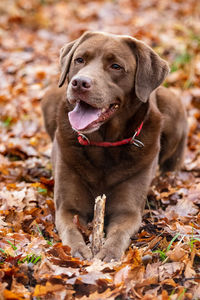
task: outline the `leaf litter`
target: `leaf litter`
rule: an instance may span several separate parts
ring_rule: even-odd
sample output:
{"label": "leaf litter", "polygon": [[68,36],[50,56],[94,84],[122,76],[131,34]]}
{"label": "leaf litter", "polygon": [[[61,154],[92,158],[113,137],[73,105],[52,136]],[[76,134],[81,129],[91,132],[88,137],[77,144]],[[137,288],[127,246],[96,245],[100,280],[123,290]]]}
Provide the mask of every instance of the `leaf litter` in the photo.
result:
{"label": "leaf litter", "polygon": [[[200,38],[199,34],[200,22],[200,6],[198,1],[164,1],[146,0],[141,2],[128,0],[112,1],[99,0],[95,1],[86,1],[20,0],[10,1],[2,0],[0,4],[0,61],[1,65],[0,118],[0,273],[0,299],[123,299],[166,300],[200,299],[200,130]],[[92,29],[131,35],[143,40],[170,63],[171,71],[164,84],[174,90],[182,99],[187,109],[189,126],[188,144],[184,168],[179,172],[168,173],[162,177],[158,175],[153,181],[149,194],[142,225],[138,233],[132,239],[131,245],[120,262],[103,263],[95,260],[91,262],[71,257],[69,247],[62,245],[55,227],[55,214],[53,200],[53,181],[50,160],[51,143],[44,129],[41,113],[40,102],[48,86],[58,78],[58,53],[64,43],[76,38],[86,30]],[[88,241],[92,229],[83,227],[75,215],[75,222]]]}

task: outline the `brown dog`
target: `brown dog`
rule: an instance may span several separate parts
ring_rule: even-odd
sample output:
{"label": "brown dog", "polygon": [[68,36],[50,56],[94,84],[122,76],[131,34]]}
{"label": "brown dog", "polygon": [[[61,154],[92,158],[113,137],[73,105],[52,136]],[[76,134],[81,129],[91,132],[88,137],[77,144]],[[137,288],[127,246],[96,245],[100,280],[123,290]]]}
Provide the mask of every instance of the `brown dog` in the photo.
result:
{"label": "brown dog", "polygon": [[[180,168],[183,161],[184,149],[186,141],[187,124],[185,111],[179,99],[170,91],[162,87],[157,88],[163,81],[168,73],[168,65],[150,48],[142,42],[128,36],[121,36],[98,32],[87,32],[78,39],[64,46],[61,50],[61,74],[59,87],[68,82],[60,89],[53,87],[46,94],[43,100],[42,105],[46,128],[53,141],[52,158],[55,182],[56,225],[63,242],[71,247],[73,256],[80,255],[85,258],[90,259],[92,255],[91,251],[85,243],[81,234],[73,223],[73,215],[78,214],[82,223],[87,223],[92,217],[95,197],[104,193],[107,197],[106,210],[106,241],[97,257],[106,261],[113,259],[119,259],[128,246],[132,235],[137,232],[140,226],[147,193],[159,162],[161,172]],[[78,140],[78,133],[87,135],[87,138],[80,135]]]}

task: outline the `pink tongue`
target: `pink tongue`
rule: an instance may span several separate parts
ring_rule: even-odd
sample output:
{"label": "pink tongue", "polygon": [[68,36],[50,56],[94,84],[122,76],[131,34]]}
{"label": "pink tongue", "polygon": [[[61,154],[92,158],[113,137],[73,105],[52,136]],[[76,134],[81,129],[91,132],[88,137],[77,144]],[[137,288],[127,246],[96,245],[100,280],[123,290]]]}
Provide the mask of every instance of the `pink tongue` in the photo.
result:
{"label": "pink tongue", "polygon": [[90,124],[98,119],[101,113],[101,110],[88,105],[83,103],[84,102],[79,102],[81,103],[77,103],[75,107],[72,111],[68,113],[69,120],[72,127],[77,130],[82,130],[86,128]]}

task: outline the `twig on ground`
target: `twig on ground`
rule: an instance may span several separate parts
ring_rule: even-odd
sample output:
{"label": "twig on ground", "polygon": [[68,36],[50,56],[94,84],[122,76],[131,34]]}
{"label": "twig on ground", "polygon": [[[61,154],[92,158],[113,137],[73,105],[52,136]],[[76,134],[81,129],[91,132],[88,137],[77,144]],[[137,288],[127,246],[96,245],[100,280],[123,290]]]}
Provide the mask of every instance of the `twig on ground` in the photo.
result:
{"label": "twig on ground", "polygon": [[100,250],[102,246],[104,233],[103,231],[104,229],[104,221],[105,207],[106,197],[105,195],[101,196],[103,197],[99,196],[95,199],[94,214],[93,224],[92,241],[92,251],[93,255],[96,255]]}

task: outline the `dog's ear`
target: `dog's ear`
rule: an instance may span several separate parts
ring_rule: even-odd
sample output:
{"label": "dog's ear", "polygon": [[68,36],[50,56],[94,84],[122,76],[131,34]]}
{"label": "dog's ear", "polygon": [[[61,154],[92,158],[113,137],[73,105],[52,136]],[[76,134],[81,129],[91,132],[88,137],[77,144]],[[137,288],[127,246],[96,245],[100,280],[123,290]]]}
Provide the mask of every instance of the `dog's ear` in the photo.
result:
{"label": "dog's ear", "polygon": [[137,62],[135,77],[135,92],[137,97],[143,102],[147,101],[151,92],[155,89],[162,83],[169,72],[169,68],[167,63],[165,60],[161,59],[159,55],[154,52],[151,48],[144,43],[134,38],[127,38],[128,44],[131,48],[136,58],[136,64]]}
{"label": "dog's ear", "polygon": [[67,75],[68,74],[72,58],[75,51],[81,43],[91,36],[92,34],[92,32],[87,31],[79,38],[63,46],[60,51],[60,63],[61,73],[58,85],[60,87],[63,85],[66,79]]}

